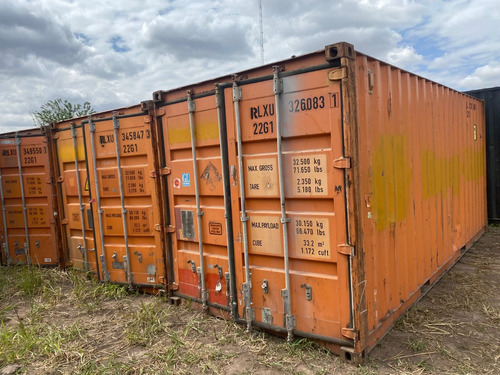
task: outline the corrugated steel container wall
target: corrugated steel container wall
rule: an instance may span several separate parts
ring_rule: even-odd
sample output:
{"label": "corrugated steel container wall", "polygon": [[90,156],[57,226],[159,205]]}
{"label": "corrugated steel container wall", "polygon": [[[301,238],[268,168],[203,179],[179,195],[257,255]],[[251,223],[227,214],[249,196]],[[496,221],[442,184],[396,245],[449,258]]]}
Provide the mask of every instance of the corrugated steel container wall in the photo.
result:
{"label": "corrugated steel container wall", "polygon": [[[154,94],[157,131],[163,138],[163,191],[170,220],[164,224],[172,234],[170,291],[210,306],[228,307],[216,300],[224,289],[221,276],[217,277],[214,263],[229,271],[235,290],[231,312],[236,320],[283,333],[308,337],[324,343],[331,349],[352,358],[362,356],[387,331],[394,322],[460,255],[482,232],[486,226],[483,105],[480,101],[356,52],[350,44],[338,43],[318,52],[252,70],[179,89]],[[233,234],[233,251],[228,237],[216,240],[210,228],[211,222],[222,223],[222,233]],[[213,182],[214,175],[222,176],[218,183]],[[228,221],[223,222],[224,207]]]}
{"label": "corrugated steel container wall", "polygon": [[[73,256],[73,265],[86,269],[79,254],[86,245],[88,266],[92,271],[97,272],[101,280],[149,288],[165,288],[165,261],[160,226],[160,208],[156,180],[156,157],[148,104],[139,105],[91,115],[88,119],[81,119],[75,131],[77,153],[74,147],[70,121],[55,125],[59,128],[58,151],[59,163],[66,176],[61,176],[60,181],[65,183],[62,192],[65,202],[67,232],[69,251]],[[80,173],[80,190],[77,183],[76,173],[77,165]],[[85,222],[85,230],[81,224],[81,216]],[[75,163],[75,153],[81,162]],[[79,210],[86,211],[86,215],[80,215]]]}
{"label": "corrugated steel container wall", "polygon": [[433,283],[485,229],[486,223],[485,148],[484,108],[483,102],[359,53],[354,60],[344,60],[350,74],[355,74],[356,95],[345,93],[345,100],[356,101],[355,112],[350,113],[351,125],[357,124],[357,145],[351,137],[354,180],[353,188],[358,202],[356,244],[356,255],[353,275],[356,298],[356,329],[361,331],[357,351],[372,347],[405,308],[419,296],[424,285]]}
{"label": "corrugated steel container wall", "polygon": [[53,189],[54,183],[50,156],[51,152],[49,139],[44,129],[37,128],[3,135],[0,136],[0,172],[1,184],[0,188],[2,209],[1,221],[2,259],[4,264],[19,264],[58,265],[61,259],[60,248],[57,242],[57,230],[55,222],[57,212]]}
{"label": "corrugated steel container wall", "polygon": [[[241,225],[240,216],[230,207],[238,207],[239,199],[233,188],[238,187],[237,167],[234,151],[234,137],[230,131],[226,131],[226,113],[232,110],[231,94],[232,75],[169,91],[158,91],[154,93],[156,130],[159,144],[162,181],[162,195],[165,210],[163,226],[166,232],[169,289],[174,296],[185,297],[199,302],[215,313],[225,315],[229,311],[237,320],[241,307],[242,285],[235,285],[241,277],[244,265],[244,259],[241,249],[241,233],[238,229],[233,233],[233,225],[237,228]],[[243,73],[245,79],[259,79],[270,72],[270,66],[265,68],[260,67]],[[316,54],[310,54],[310,65],[321,64],[321,58]],[[294,70],[303,67],[302,61],[288,63]],[[198,210],[195,180],[198,184]],[[227,137],[233,137],[227,149]],[[197,174],[195,176],[193,158],[196,162]]]}
{"label": "corrugated steel container wall", "polygon": [[485,104],[486,132],[487,187],[488,205],[488,217],[491,222],[500,223],[500,87],[488,88],[466,92],[466,93],[479,99],[484,100]]}
{"label": "corrugated steel container wall", "polygon": [[169,220],[167,224],[170,248],[168,253],[170,273],[169,278],[170,289],[174,295],[197,300],[207,309],[228,311],[234,298],[229,277],[233,261],[228,254],[232,254],[232,230],[227,228],[226,201],[228,185],[228,173],[221,148],[221,142],[219,128],[222,108],[216,104],[223,103],[213,89],[200,97],[185,91],[170,101],[170,95],[157,93],[164,104],[157,106],[156,117],[159,128],[160,149],[162,164],[162,186],[163,196],[169,201],[165,208],[165,216]]}
{"label": "corrugated steel container wall", "polygon": [[88,172],[87,156],[85,147],[86,143],[80,121],[69,120],[53,124],[52,135],[55,169],[58,183],[59,219],[63,251],[67,266],[86,271],[99,275],[97,253],[95,249],[95,235],[94,219],[91,206],[90,186]]}
{"label": "corrugated steel container wall", "polygon": [[[273,71],[269,66],[259,80],[236,80],[233,87],[226,88],[226,107],[229,136],[230,165],[238,166],[238,184],[232,184],[232,193],[240,201],[233,206],[233,217],[240,222],[234,225],[236,238],[241,239],[240,256],[247,259],[248,268],[236,269],[237,286],[242,289],[238,302],[241,316],[245,317],[248,326],[257,325],[297,335],[315,334],[341,345],[349,345],[349,341],[342,336],[342,330],[350,324],[349,269],[349,257],[343,253],[347,239],[346,202],[344,172],[338,165],[343,163],[343,138],[340,81],[329,80],[329,73],[336,67],[328,65],[310,72],[296,71],[287,64]],[[302,59],[301,64],[308,66],[315,63],[312,57]]]}

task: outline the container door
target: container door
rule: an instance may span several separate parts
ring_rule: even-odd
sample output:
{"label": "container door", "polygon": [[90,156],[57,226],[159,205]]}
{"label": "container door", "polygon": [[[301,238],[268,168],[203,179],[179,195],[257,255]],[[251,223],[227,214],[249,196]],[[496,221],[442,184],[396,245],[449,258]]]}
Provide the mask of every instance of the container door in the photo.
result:
{"label": "container door", "polygon": [[228,247],[228,233],[225,215],[224,184],[225,177],[221,160],[221,144],[219,130],[219,116],[215,94],[197,98],[189,94],[183,101],[172,104],[168,104],[157,111],[162,137],[164,166],[167,174],[163,181],[163,194],[168,198],[168,214],[171,225],[171,244],[170,255],[174,277],[170,282],[170,288],[175,295],[192,299],[202,303],[204,308],[214,307],[225,310],[229,309],[231,297],[228,252],[232,252],[232,236]]}
{"label": "container door", "polygon": [[98,253],[99,265],[103,280],[142,287],[163,288],[165,273],[163,250],[161,243],[159,209],[155,179],[155,161],[150,124],[150,116],[135,107],[122,111],[113,113],[112,117],[96,118],[84,122],[89,168],[89,185],[93,203],[93,213]]}
{"label": "container door", "polygon": [[47,138],[43,136],[20,136],[13,138],[0,140],[0,147],[1,151],[0,166],[1,182],[0,195],[2,207],[1,229],[3,260],[6,264],[18,264],[57,265],[59,261],[58,247],[56,242],[54,212],[52,197],[52,181]]}
{"label": "container door", "polygon": [[77,126],[72,126],[55,130],[52,138],[54,139],[57,162],[60,203],[60,217],[63,248],[66,264],[80,270],[89,271],[99,276],[95,240],[95,232],[89,181],[85,148],[85,142],[81,125]]}
{"label": "container door", "polygon": [[287,331],[289,336],[306,333],[342,339],[342,329],[350,324],[349,272],[348,256],[343,254],[351,249],[346,245],[346,202],[344,176],[343,141],[340,94],[341,90],[339,81],[329,81],[327,70],[294,75],[290,73],[285,75],[275,68],[274,79],[258,82],[235,81],[233,88],[227,88],[225,94],[229,139],[233,140],[229,145],[230,164],[238,167],[238,184],[232,185],[232,195],[239,198],[239,204],[233,204],[234,238],[240,240],[239,247],[244,266],[236,271],[240,313],[250,326],[255,323],[281,331]]}

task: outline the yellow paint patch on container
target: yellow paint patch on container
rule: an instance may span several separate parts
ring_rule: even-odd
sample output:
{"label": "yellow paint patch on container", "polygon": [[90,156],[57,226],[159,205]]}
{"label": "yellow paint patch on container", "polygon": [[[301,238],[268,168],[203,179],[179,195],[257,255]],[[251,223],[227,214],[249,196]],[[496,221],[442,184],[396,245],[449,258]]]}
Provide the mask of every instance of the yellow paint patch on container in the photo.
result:
{"label": "yellow paint patch on container", "polygon": [[[202,141],[212,139],[218,139],[219,135],[218,124],[216,123],[201,123],[196,125],[195,130],[195,140]],[[191,140],[189,124],[187,122],[186,125],[182,127],[170,127],[168,130],[168,139],[170,144],[190,143]]]}
{"label": "yellow paint patch on container", "polygon": [[380,136],[380,142],[375,151],[373,158],[373,175],[372,179],[373,197],[372,202],[373,210],[372,210],[377,230],[382,230],[388,227],[393,223],[403,220],[406,216],[409,202],[409,187],[411,180],[411,166],[409,160],[409,143],[406,136],[389,134]]}
{"label": "yellow paint patch on container", "polygon": [[446,158],[436,156],[435,152],[431,150],[426,150],[422,151],[420,159],[422,168],[421,177],[422,190],[424,199],[436,196],[445,192],[449,189],[452,189],[455,195],[459,193],[463,181],[468,182],[477,181],[484,176],[484,154],[482,150],[474,150],[469,146],[463,153]]}
{"label": "yellow paint patch on container", "polygon": [[[58,147],[58,157],[61,162],[67,162],[74,161],[75,159],[75,152],[72,141],[70,142],[65,142]],[[84,161],[85,159],[85,151],[83,145],[84,144],[78,144],[77,147],[78,160],[80,161]]]}

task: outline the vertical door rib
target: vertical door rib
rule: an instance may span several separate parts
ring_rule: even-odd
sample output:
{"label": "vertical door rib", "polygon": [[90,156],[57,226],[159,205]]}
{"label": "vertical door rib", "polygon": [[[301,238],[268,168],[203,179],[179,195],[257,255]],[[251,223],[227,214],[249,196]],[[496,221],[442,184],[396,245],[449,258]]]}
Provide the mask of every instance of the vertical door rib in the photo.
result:
{"label": "vertical door rib", "polygon": [[290,282],[289,257],[288,230],[287,223],[291,221],[286,215],[286,205],[284,180],[283,161],[282,138],[282,134],[280,114],[280,97],[283,90],[283,85],[282,80],[279,76],[279,66],[272,67],[274,71],[273,78],[273,90],[275,98],[275,105],[277,128],[277,155],[278,159],[279,187],[281,213],[281,217],[280,221],[282,226],[283,232],[284,261],[285,275],[285,288],[281,292],[283,300],[286,326],[289,341],[293,340],[294,318],[291,313]]}
{"label": "vertical door rib", "polygon": [[[129,251],[129,244],[127,224],[127,210],[125,204],[123,185],[120,153],[119,144],[118,130],[120,126],[118,120],[116,116],[116,112],[113,112],[113,124],[116,152],[118,175],[119,185],[121,206],[121,210],[123,226],[124,237],[126,254],[127,279],[130,286],[133,284],[133,276],[131,272],[131,261]],[[97,169],[95,164],[94,166],[95,170]]]}
{"label": "vertical door rib", "polygon": [[242,230],[244,256],[245,270],[245,281],[242,286],[244,297],[245,313],[245,317],[247,324],[247,330],[250,331],[254,317],[254,310],[252,307],[252,288],[250,276],[249,254],[248,233],[247,223],[249,220],[246,210],[246,204],[244,172],[242,148],[241,122],[239,108],[239,103],[242,95],[241,88],[237,85],[236,81],[233,81],[233,97],[235,116],[237,139],[238,165],[239,175],[240,198]]}
{"label": "vertical door rib", "polygon": [[71,123],[71,127],[72,135],[73,145],[75,156],[75,168],[78,194],[80,215],[81,226],[82,236],[82,240],[83,244],[80,244],[80,249],[82,253],[83,257],[84,265],[84,270],[89,271],[90,269],[88,260],[87,247],[85,225],[84,214],[85,208],[83,204],[82,196],[81,183],[79,169],[78,151],[76,139],[76,129],[74,123]]}
{"label": "vertical door rib", "polygon": [[16,133],[16,147],[18,163],[19,173],[19,180],[21,191],[21,195],[23,208],[23,212],[25,232],[26,242],[25,240],[24,246],[25,254],[28,265],[31,265],[30,249],[28,224],[27,215],[27,209],[24,188],[23,173],[22,169],[20,148],[21,144],[21,137],[20,139]]}
{"label": "vertical door rib", "polygon": [[0,196],[2,208],[2,212],[4,231],[4,237],[5,241],[2,244],[2,246],[5,258],[4,262],[5,261],[7,265],[10,265],[10,257],[8,243],[8,228],[6,216],[6,208],[4,198],[4,194],[2,177],[1,168],[0,170]]}
{"label": "vertical door rib", "polygon": [[229,179],[227,165],[228,161],[227,154],[227,143],[225,133],[227,133],[224,116],[223,107],[224,106],[223,93],[219,85],[216,85],[215,95],[218,119],[220,150],[222,173],[222,177],[224,196],[224,213],[226,229],[226,233],[228,260],[229,276],[225,281],[229,283],[230,303],[231,313],[234,319],[237,317],[237,300],[235,284],[234,253],[231,216]]}
{"label": "vertical door rib", "polygon": [[200,198],[197,163],[196,152],[196,143],[194,125],[194,120],[195,104],[192,98],[192,94],[191,90],[187,90],[187,96],[188,110],[189,116],[191,145],[193,162],[193,168],[196,202],[197,218],[198,238],[200,261],[200,269],[198,274],[201,279],[201,294],[203,309],[207,309],[208,294],[206,289],[203,248],[202,217],[204,213],[201,209],[200,204]]}
{"label": "vertical door rib", "polygon": [[107,282],[111,279],[107,268],[106,252],[104,240],[103,221],[103,215],[104,211],[102,210],[100,196],[100,188],[97,170],[96,160],[95,135],[96,128],[94,123],[91,117],[89,117],[89,126],[91,145],[93,165],[95,185],[96,191],[96,197],[97,209],[99,216],[99,233],[101,241],[102,251],[101,257],[100,255],[103,271],[103,280]]}

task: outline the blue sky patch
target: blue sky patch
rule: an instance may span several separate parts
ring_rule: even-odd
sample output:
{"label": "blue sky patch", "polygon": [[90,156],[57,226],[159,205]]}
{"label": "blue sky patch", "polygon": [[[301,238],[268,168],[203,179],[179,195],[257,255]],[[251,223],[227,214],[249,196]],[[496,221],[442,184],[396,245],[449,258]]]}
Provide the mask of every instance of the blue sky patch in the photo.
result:
{"label": "blue sky patch", "polygon": [[90,44],[90,38],[86,35],[82,33],[74,33],[74,35],[78,40],[82,41],[83,44],[88,45]]}
{"label": "blue sky patch", "polygon": [[122,53],[130,51],[130,49],[126,44],[122,37],[117,35],[118,36],[113,36],[110,41],[112,45],[113,50],[117,52]]}

